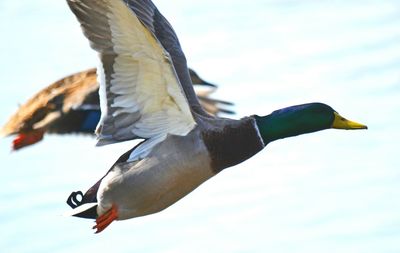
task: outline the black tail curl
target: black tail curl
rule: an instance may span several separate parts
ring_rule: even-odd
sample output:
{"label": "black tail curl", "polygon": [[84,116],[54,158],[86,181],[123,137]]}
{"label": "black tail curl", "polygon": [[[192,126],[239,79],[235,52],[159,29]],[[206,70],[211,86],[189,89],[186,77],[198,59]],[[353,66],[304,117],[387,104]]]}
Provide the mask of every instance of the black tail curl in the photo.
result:
{"label": "black tail curl", "polygon": [[[72,192],[69,196],[66,202],[70,207],[74,209],[79,206],[83,204],[82,202],[83,200],[83,193],[80,191],[75,191],[77,192]],[[78,196],[80,196],[80,200],[79,201]]]}

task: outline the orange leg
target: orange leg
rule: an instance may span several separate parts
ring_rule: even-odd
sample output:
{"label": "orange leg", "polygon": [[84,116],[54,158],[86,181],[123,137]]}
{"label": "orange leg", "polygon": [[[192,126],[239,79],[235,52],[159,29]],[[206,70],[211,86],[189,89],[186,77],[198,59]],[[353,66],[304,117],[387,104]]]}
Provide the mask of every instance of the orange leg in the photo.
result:
{"label": "orange leg", "polygon": [[92,229],[96,229],[96,234],[101,232],[102,231],[115,220],[118,218],[118,213],[117,209],[115,205],[113,205],[112,208],[102,215],[97,218],[96,221],[96,225],[92,227],[94,228]]}

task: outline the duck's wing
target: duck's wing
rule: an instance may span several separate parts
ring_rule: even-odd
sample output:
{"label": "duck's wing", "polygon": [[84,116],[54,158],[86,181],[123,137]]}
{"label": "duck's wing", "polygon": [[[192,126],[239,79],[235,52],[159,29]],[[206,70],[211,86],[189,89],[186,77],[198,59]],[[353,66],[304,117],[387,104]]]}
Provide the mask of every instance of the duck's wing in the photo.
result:
{"label": "duck's wing", "polygon": [[[36,130],[43,130],[50,133],[59,134],[81,133],[86,134],[93,134],[101,114],[99,103],[97,77],[95,67],[65,77],[51,84],[37,93],[17,110],[0,130],[2,135],[4,136],[22,133],[34,135]],[[190,76],[194,87],[207,87],[208,89],[194,89],[197,95],[203,108],[212,115],[217,115],[219,112],[228,113],[232,112],[222,107],[232,105],[232,103],[207,97],[216,90],[216,85],[208,83],[198,76],[195,71],[189,68]]]}
{"label": "duck's wing", "polygon": [[[158,11],[151,1],[133,1],[111,0],[94,1],[88,0],[68,0],[69,6],[80,22],[84,33],[89,40],[92,48],[99,52],[102,65],[98,69],[100,76],[100,99],[102,114],[97,130],[99,140],[98,145],[103,145],[138,138],[148,139],[138,151],[149,150],[152,145],[164,139],[167,134],[186,135],[196,124],[194,119],[184,91],[187,87],[182,86],[179,71],[182,67],[181,61],[184,57],[175,34],[170,26]],[[195,93],[189,79],[190,91]],[[178,67],[175,62],[179,62]],[[186,63],[182,64],[186,67]]]}
{"label": "duck's wing", "polygon": [[127,0],[123,0],[136,14],[139,19],[153,34],[169,54],[171,58],[174,68],[187,99],[192,110],[193,111],[199,114],[207,115],[200,105],[193,88],[185,56],[180,45],[178,38],[172,27],[165,17],[158,10],[151,0],[143,0],[139,1]]}

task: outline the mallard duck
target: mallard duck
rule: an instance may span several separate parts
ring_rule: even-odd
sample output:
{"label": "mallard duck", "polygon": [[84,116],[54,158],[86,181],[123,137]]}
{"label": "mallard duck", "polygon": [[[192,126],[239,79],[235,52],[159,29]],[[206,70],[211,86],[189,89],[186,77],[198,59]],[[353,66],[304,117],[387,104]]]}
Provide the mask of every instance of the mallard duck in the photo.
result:
{"label": "mallard duck", "polygon": [[[96,79],[96,69],[92,68],[87,70],[67,76],[59,80],[40,91],[18,109],[0,131],[0,136],[17,135],[13,141],[12,150],[18,150],[41,141],[45,133],[62,134],[78,133],[81,134],[93,134],[101,115],[98,94],[99,85]],[[233,104],[226,101],[210,98],[209,95],[214,92],[217,86],[205,81],[193,70],[189,69],[192,82],[195,86],[206,86],[210,88],[195,90],[204,108],[208,113],[215,115],[220,113],[233,114],[231,110],[224,108]]]}
{"label": "mallard duck", "polygon": [[155,213],[167,208],[192,191],[204,182],[226,168],[241,163],[263,149],[267,145],[276,140],[331,128],[340,129],[367,129],[365,125],[345,119],[329,106],[322,103],[310,103],[292,106],[275,111],[265,116],[253,115],[237,120],[211,116],[203,110],[193,89],[185,57],[173,28],[150,0],[104,0],[100,1],[80,0],[67,0],[70,8],[77,18],[92,48],[98,52],[101,61],[100,90],[101,108],[102,116],[96,131],[98,135],[98,146],[139,138],[144,140],[122,155],[105,175],[84,194],[78,191],[71,194],[67,202],[73,209],[70,215],[79,217],[96,219],[96,233],[100,232],[115,220],[123,220]]}

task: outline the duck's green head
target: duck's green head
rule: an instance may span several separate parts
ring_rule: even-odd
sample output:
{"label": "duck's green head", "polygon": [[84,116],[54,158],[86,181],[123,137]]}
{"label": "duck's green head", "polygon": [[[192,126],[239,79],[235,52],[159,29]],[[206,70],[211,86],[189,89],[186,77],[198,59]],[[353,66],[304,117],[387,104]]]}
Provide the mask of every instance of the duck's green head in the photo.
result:
{"label": "duck's green head", "polygon": [[328,105],[321,103],[308,103],[310,104],[305,104],[293,106],[274,111],[274,112],[266,116],[254,116],[261,135],[265,143],[266,144],[275,140],[298,135],[332,128],[339,129],[355,130],[356,129],[367,129],[367,126],[348,120],[341,116]]}

